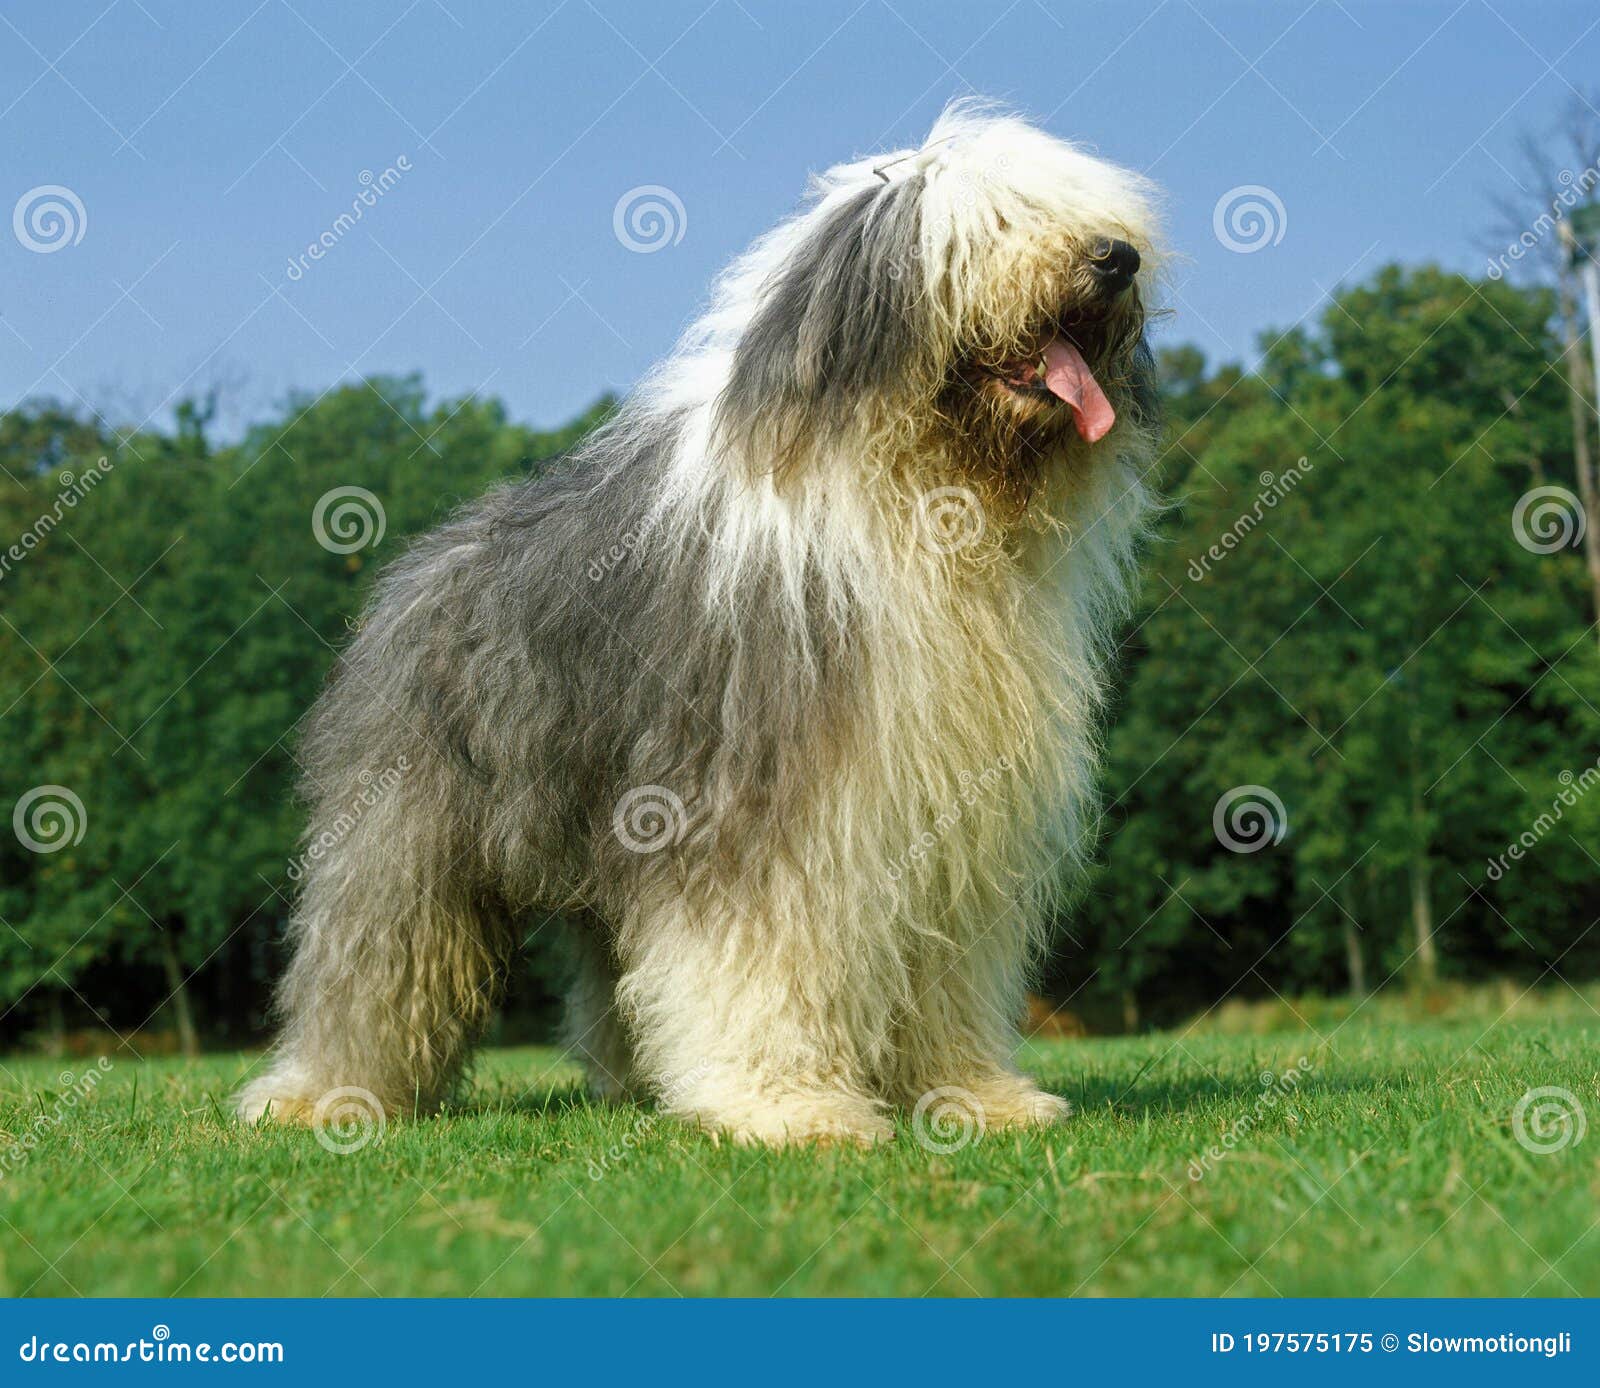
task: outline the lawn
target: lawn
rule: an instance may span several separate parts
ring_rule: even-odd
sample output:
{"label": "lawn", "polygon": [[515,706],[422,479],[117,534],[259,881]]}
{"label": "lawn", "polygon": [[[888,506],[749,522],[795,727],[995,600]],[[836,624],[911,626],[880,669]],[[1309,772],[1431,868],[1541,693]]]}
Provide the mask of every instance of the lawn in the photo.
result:
{"label": "lawn", "polygon": [[[1075,1118],[1051,1132],[999,1133],[961,1147],[958,1126],[916,1130],[904,1115],[898,1141],[880,1150],[754,1151],[730,1147],[644,1109],[595,1107],[582,1099],[566,1063],[546,1049],[491,1051],[458,1111],[438,1120],[392,1124],[349,1154],[332,1151],[307,1130],[246,1130],[225,1118],[225,1096],[254,1058],[57,1060],[6,1058],[0,1078],[0,1291],[8,1295],[1100,1295],[1600,1295],[1600,1013],[1571,993],[1547,1006],[1416,1021],[1380,1007],[1315,1015],[1310,1025],[1255,1034],[1236,1025],[1111,1040],[1059,1040],[1030,1045],[1026,1063],[1076,1106]],[[1557,1086],[1586,1112],[1565,1128],[1512,1117],[1527,1090]]]}

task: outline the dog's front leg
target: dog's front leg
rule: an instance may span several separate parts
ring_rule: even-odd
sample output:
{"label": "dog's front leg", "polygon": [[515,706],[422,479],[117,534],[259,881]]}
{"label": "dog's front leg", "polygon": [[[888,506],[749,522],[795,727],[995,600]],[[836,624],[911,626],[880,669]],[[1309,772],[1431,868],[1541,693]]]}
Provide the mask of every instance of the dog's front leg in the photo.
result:
{"label": "dog's front leg", "polygon": [[739,901],[718,890],[715,904],[672,899],[638,915],[622,934],[623,973],[617,995],[634,1036],[636,1072],[667,1111],[745,1143],[849,1142],[865,1145],[892,1138],[894,1128],[868,1084],[888,1043],[887,1008],[874,1005],[869,971],[845,972],[827,962],[837,954],[837,932],[804,921],[784,920],[777,908]]}
{"label": "dog's front leg", "polygon": [[1070,1115],[1070,1105],[1019,1070],[1014,1061],[1025,995],[1026,928],[1012,907],[996,901],[981,918],[987,922],[963,939],[946,939],[930,945],[914,964],[914,1004],[895,1032],[895,1061],[890,1088],[896,1101],[915,1113],[930,1107],[951,1107],[963,1111],[972,1126],[986,1130],[1056,1123]]}

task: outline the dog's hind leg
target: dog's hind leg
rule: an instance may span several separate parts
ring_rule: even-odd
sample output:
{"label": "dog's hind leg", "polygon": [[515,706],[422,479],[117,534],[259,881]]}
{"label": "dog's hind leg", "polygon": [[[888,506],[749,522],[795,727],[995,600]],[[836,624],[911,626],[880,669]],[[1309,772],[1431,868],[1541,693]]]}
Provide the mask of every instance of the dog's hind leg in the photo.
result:
{"label": "dog's hind leg", "polygon": [[570,1054],[584,1066],[589,1092],[597,1098],[615,1102],[631,1096],[634,1091],[632,1046],[617,1001],[618,972],[606,936],[606,926],[597,918],[587,913],[570,928],[572,973],[566,994],[563,1039]]}
{"label": "dog's hind leg", "polygon": [[377,799],[347,833],[311,863],[290,931],[295,953],[278,995],[285,1026],[266,1072],[247,1084],[237,1099],[240,1116],[252,1121],[265,1114],[282,1121],[314,1122],[335,1093],[388,1115],[430,1111],[449,1095],[468,1059],[473,1041],[492,1013],[508,944],[508,916],[454,868],[450,849],[404,781]]}
{"label": "dog's hind leg", "polygon": [[848,1142],[866,1145],[893,1137],[893,1128],[868,1082],[887,1043],[886,1012],[865,987],[872,961],[856,958],[853,975],[830,966],[839,932],[815,929],[718,892],[718,902],[691,910],[681,899],[664,904],[625,933],[619,999],[636,1035],[637,1071],[666,1111],[746,1143]]}

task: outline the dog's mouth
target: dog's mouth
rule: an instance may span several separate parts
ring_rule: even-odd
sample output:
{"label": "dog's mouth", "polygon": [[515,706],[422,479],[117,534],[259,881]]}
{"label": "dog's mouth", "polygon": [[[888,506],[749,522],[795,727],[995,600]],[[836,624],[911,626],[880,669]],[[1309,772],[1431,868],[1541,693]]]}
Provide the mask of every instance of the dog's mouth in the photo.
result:
{"label": "dog's mouth", "polygon": [[1088,443],[1097,443],[1109,433],[1116,421],[1115,410],[1080,348],[1065,332],[1057,330],[1044,341],[1037,356],[998,364],[985,372],[1013,394],[1043,400],[1056,399],[1070,406],[1077,433]]}

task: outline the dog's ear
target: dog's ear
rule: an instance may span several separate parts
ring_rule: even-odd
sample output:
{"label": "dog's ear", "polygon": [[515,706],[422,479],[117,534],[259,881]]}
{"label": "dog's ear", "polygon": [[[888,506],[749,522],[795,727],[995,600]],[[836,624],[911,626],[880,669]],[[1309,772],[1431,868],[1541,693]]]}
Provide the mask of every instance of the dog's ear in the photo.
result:
{"label": "dog's ear", "polygon": [[807,444],[847,423],[862,396],[901,387],[927,345],[927,334],[919,320],[923,299],[920,254],[921,178],[862,188],[820,220],[787,263],[764,287],[759,307],[736,347],[730,375],[717,407],[719,429],[755,466],[779,472],[796,462]]}

